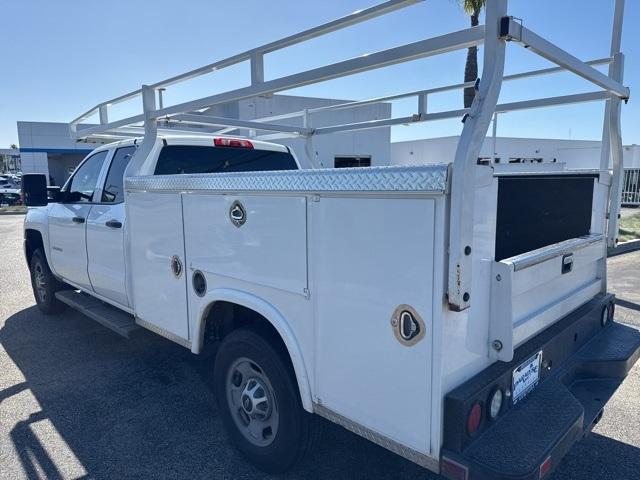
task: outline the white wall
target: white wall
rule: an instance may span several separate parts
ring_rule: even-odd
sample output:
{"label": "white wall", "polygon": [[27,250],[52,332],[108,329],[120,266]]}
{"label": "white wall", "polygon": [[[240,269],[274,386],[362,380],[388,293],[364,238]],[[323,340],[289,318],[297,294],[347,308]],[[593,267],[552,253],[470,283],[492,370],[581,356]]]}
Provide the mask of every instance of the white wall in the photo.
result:
{"label": "white wall", "polygon": [[[508,162],[510,158],[543,158],[543,161],[565,163],[568,168],[599,168],[600,156],[600,141],[594,141],[497,137],[496,142],[496,152],[502,163]],[[459,136],[437,138],[391,143],[391,164],[414,164],[451,163],[454,158]],[[625,168],[640,168],[640,145],[631,145],[623,147],[623,159]],[[481,157],[493,157],[493,141],[492,137],[486,137],[481,152]]]}

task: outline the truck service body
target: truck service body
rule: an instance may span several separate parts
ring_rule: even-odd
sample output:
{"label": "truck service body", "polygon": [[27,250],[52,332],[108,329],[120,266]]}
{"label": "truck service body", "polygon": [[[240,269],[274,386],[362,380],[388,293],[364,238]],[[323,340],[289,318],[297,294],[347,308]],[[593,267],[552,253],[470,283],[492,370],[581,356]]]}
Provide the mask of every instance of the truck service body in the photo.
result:
{"label": "truck service body", "polygon": [[[218,347],[212,375],[221,415],[232,441],[253,462],[269,472],[289,469],[313,446],[318,414],[447,478],[544,478],[570,449],[598,421],[606,403],[640,355],[640,331],[614,321],[614,298],[606,292],[606,248],[617,237],[617,223],[606,218],[615,205],[619,174],[619,103],[628,93],[613,67],[607,77],[513,23],[503,0],[489,0],[486,25],[419,48],[441,52],[485,41],[485,70],[473,105],[466,115],[457,156],[438,165],[333,169],[316,168],[313,156],[265,140],[294,135],[313,141],[313,135],[376,127],[369,123],[310,129],[312,112],[304,111],[300,127],[209,117],[201,109],[227,99],[217,95],[179,106],[156,108],[156,92],[163,84],[141,88],[144,115],[109,123],[106,102],[71,123],[75,138],[106,138],[111,142],[95,150],[81,164],[61,190],[48,189],[44,178],[25,174],[25,250],[38,305],[49,314],[68,304],[127,337],[142,326],[198,353],[214,345]],[[531,49],[601,86],[607,105],[603,169],[570,171],[556,164],[482,166],[475,161],[493,111],[542,106],[497,104],[506,41],[525,42]],[[394,0],[227,60],[225,65],[248,59],[251,63],[252,88],[228,93],[233,98],[276,91],[328,78],[322,71],[265,81],[260,69],[263,54],[416,2]],[[333,77],[393,63],[388,55],[331,65]],[[218,127],[212,133],[176,132],[157,125],[171,120]],[[420,111],[411,121],[429,121],[423,91],[405,95],[418,97]],[[90,127],[79,124],[93,112],[100,113],[100,125]],[[409,52],[395,51],[396,63],[417,56],[414,43]],[[200,74],[200,69],[166,81],[168,85]],[[545,103],[594,100],[589,95]],[[623,2],[616,1],[616,21],[621,21]],[[228,135],[241,128],[249,135]]]}

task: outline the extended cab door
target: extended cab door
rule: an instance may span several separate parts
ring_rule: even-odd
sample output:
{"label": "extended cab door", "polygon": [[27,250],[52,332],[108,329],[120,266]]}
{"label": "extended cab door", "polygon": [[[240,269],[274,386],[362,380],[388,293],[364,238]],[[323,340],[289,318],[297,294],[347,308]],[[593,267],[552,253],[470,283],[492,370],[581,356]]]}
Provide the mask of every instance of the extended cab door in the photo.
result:
{"label": "extended cab door", "polygon": [[76,170],[63,189],[63,200],[59,203],[53,205],[49,214],[49,232],[51,265],[56,274],[76,285],[91,290],[91,285],[87,270],[86,229],[86,222],[94,200],[94,196],[103,167],[109,151],[103,150],[88,157]]}
{"label": "extended cab door", "polygon": [[126,288],[126,266],[124,249],[125,241],[125,213],[123,183],[123,176],[126,167],[135,150],[136,146],[125,146],[116,150],[110,163],[101,192],[100,202],[92,207],[87,220],[87,252],[89,277],[95,292],[126,307],[130,305]]}

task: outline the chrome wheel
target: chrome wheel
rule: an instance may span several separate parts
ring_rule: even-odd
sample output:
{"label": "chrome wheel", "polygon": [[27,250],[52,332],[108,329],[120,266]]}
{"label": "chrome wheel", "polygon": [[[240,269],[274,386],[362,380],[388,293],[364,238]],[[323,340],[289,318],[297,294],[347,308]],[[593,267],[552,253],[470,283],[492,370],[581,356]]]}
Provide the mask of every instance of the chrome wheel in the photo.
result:
{"label": "chrome wheel", "polygon": [[261,447],[269,446],[276,437],[279,423],[279,417],[277,405],[271,384],[261,367],[247,358],[240,358],[233,363],[229,369],[225,383],[227,401],[231,411],[231,415],[238,429],[246,439],[254,445]]}
{"label": "chrome wheel", "polygon": [[46,275],[44,271],[43,267],[41,263],[36,263],[34,270],[34,280],[36,292],[40,301],[44,303],[47,299],[46,282]]}

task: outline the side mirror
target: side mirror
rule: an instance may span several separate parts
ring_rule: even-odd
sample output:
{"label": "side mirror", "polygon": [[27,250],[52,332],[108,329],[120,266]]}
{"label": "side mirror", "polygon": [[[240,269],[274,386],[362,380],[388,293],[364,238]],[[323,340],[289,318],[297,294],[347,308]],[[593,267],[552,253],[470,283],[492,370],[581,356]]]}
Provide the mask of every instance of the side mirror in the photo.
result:
{"label": "side mirror", "polygon": [[47,183],[47,177],[43,174],[24,174],[22,178],[22,189],[24,197],[24,203],[28,206],[45,206],[48,204]]}

